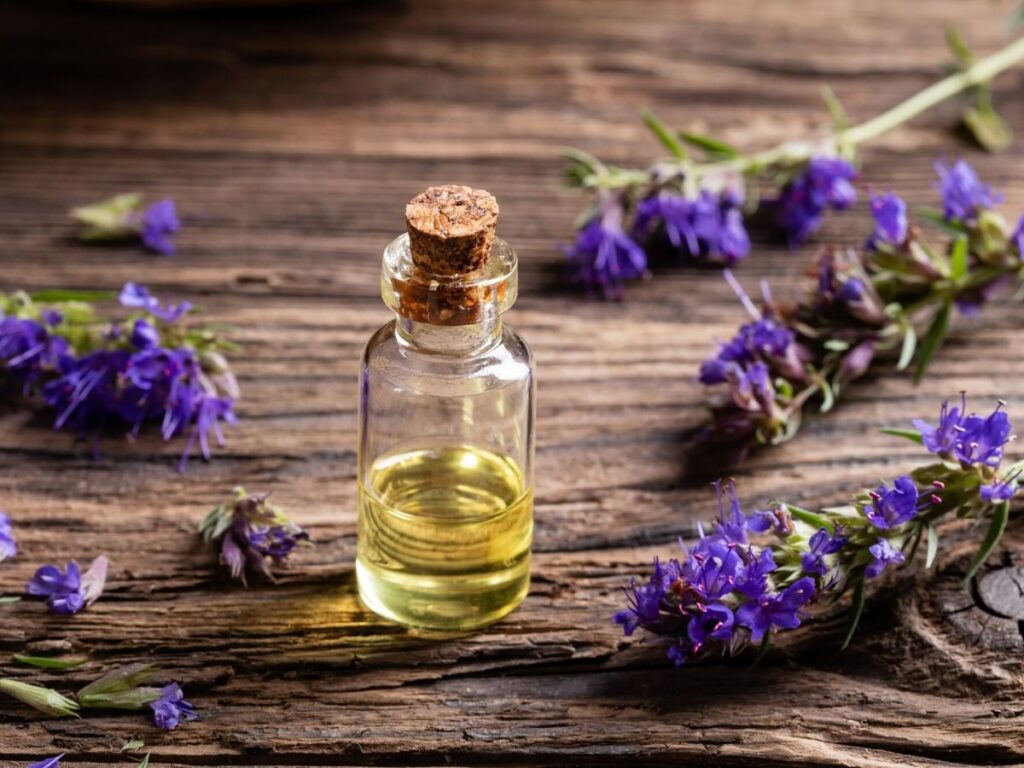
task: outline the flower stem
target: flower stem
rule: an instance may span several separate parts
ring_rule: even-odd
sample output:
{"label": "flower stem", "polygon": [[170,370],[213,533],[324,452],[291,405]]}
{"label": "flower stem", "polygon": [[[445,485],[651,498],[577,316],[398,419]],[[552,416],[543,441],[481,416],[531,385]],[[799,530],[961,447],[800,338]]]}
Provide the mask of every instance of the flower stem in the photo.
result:
{"label": "flower stem", "polygon": [[[678,174],[690,179],[697,179],[721,173],[736,172],[744,173],[755,172],[780,164],[790,165],[806,161],[826,147],[836,150],[850,149],[880,136],[944,101],[972,87],[983,83],[1024,60],[1024,36],[1002,49],[935,83],[888,110],[864,122],[837,132],[819,141],[784,142],[772,148],[756,153],[708,163],[692,163],[684,161],[658,163],[652,169],[656,178]],[[589,185],[607,189],[617,189],[651,181],[651,172],[623,169],[608,172],[598,173]]]}

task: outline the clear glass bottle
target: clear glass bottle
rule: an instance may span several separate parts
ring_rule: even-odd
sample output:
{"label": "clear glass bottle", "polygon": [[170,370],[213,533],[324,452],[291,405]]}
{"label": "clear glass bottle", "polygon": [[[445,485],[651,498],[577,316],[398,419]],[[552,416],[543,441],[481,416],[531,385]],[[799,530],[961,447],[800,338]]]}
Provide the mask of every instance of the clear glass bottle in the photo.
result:
{"label": "clear glass bottle", "polygon": [[362,364],[357,477],[359,485],[357,576],[361,600],[378,614],[408,626],[438,631],[463,631],[489,624],[516,608],[528,591],[533,520],[534,380],[531,351],[521,337],[501,322],[517,295],[517,255],[504,241],[494,238],[481,266],[466,274],[435,274],[416,265],[407,233],[395,239],[384,251],[381,296],[397,317],[369,339]]}

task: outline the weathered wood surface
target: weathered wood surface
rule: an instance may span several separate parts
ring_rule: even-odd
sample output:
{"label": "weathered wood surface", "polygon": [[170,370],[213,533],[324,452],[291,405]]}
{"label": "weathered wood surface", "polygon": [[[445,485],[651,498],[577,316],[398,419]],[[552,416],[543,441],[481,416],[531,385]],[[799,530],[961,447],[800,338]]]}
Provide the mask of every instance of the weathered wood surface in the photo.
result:
{"label": "weathered wood surface", "polygon": [[[0,707],[0,766],[16,766],[60,749],[79,765],[129,761],[115,752],[129,738],[143,737],[157,765],[890,765],[1013,764],[1024,762],[1024,644],[1014,562],[1024,537],[1017,526],[972,593],[958,585],[971,543],[947,548],[935,573],[910,575],[871,598],[863,630],[849,653],[837,654],[838,622],[824,617],[753,669],[746,662],[671,671],[657,648],[624,640],[608,618],[622,601],[618,588],[710,512],[706,479],[686,473],[685,447],[702,414],[696,364],[740,319],[740,310],[717,271],[670,271],[632,290],[623,305],[588,302],[561,288],[556,240],[567,238],[581,200],[558,186],[557,146],[574,144],[624,162],[644,162],[657,151],[634,116],[646,104],[676,125],[715,130],[744,147],[759,147],[814,128],[823,115],[816,90],[828,80],[854,116],[867,117],[941,75],[943,23],[956,19],[981,51],[1003,45],[1002,6],[979,0],[905,4],[881,1],[804,3],[535,0],[491,5],[442,1],[331,6],[277,13],[166,16],[15,2],[0,3],[0,288],[115,288],[128,278],[203,304],[210,319],[234,324],[246,349],[235,362],[245,394],[229,447],[181,477],[173,471],[176,446],[108,442],[102,462],[22,411],[0,414],[0,505],[16,518],[23,552],[0,568],[0,590],[17,591],[38,563],[107,553],[114,564],[106,597],[71,620],[48,617],[37,603],[0,607],[0,672],[74,687],[110,665],[152,659],[182,682],[205,717],[172,733],[157,732],[135,713],[56,722],[4,701]],[[488,188],[502,204],[501,234],[519,248],[523,295],[509,319],[533,344],[540,369],[535,587],[520,611],[484,633],[446,641],[419,640],[361,610],[353,594],[355,377],[361,344],[388,316],[378,297],[379,253],[402,224],[403,202],[429,184],[451,181]],[[1003,300],[976,320],[962,320],[922,387],[897,374],[862,381],[829,418],[812,418],[797,441],[735,470],[750,504],[776,496],[818,504],[911,467],[919,452],[874,430],[933,410],[939,399],[966,388],[977,400],[1005,397],[1015,418],[1024,419],[1021,308]],[[234,588],[219,578],[192,533],[197,520],[236,484],[271,491],[315,536],[317,547],[300,554],[276,587]],[[127,189],[175,196],[188,219],[177,258],[161,260],[126,248],[84,248],[69,241],[67,208]],[[929,202],[932,160],[949,146],[956,108],[947,105],[867,150],[865,178]],[[799,289],[812,251],[791,253],[760,238],[739,275],[748,286],[767,276],[782,296]],[[1006,191],[1008,209],[1024,208],[1024,169],[1020,144],[999,158],[970,155],[986,177]],[[90,667],[58,677],[14,667],[10,652],[58,648],[91,658]],[[843,243],[863,240],[867,217],[860,211],[830,220],[823,235]],[[1024,123],[1019,76],[1001,78],[996,93],[1013,125]]]}

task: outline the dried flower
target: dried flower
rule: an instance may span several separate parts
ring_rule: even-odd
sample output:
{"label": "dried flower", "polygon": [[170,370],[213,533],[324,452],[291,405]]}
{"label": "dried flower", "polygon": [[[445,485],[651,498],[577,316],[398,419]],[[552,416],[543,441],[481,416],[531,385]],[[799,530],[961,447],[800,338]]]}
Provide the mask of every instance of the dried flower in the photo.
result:
{"label": "dried flower", "polygon": [[[710,424],[702,433],[701,452],[707,454],[707,444],[715,444],[728,459],[741,459],[751,448],[785,442],[798,432],[804,407],[814,399],[820,400],[822,412],[830,410],[849,382],[864,374],[875,359],[885,353],[898,358],[898,370],[916,361],[919,381],[948,331],[953,307],[965,312],[976,312],[999,285],[1022,279],[1021,258],[1004,219],[995,211],[982,206],[995,197],[962,161],[957,164],[957,194],[966,199],[968,186],[972,190],[971,221],[947,221],[944,226],[956,230],[956,238],[943,248],[933,248],[918,229],[907,224],[905,203],[892,193],[872,197],[875,228],[864,251],[825,249],[819,259],[817,283],[806,299],[792,306],[777,304],[765,288],[762,305],[758,308],[728,272],[726,276],[753,322],[745,323],[733,339],[722,345],[701,367],[700,380],[709,387]],[[1001,442],[1007,438],[1004,416],[994,415],[991,423],[967,422],[955,410],[949,417],[959,431],[969,428],[969,433],[952,435],[951,427],[941,429],[962,444],[958,450],[949,445],[945,451],[961,462],[999,461]],[[930,321],[920,340],[916,328],[924,317]]]}
{"label": "dried flower", "polygon": [[154,722],[160,729],[174,730],[181,721],[187,722],[197,719],[198,716],[192,704],[184,699],[183,691],[178,683],[171,683],[160,689],[160,698],[148,704],[153,711]]}
{"label": "dried flower", "polygon": [[55,565],[45,565],[39,568],[26,586],[26,592],[30,595],[47,598],[46,603],[52,613],[64,615],[75,614],[94,603],[103,592],[109,563],[106,557],[102,556],[96,558],[84,575],[80,573],[79,567],[75,561],[69,562],[65,572]]}
{"label": "dried flower", "polygon": [[13,530],[9,516],[0,510],[0,563],[7,559],[13,557],[17,554],[17,544],[13,534]]}
{"label": "dried flower", "polygon": [[[665,562],[656,559],[648,581],[626,587],[627,607],[613,618],[631,636],[640,627],[669,641],[667,656],[678,665],[694,659],[739,652],[751,643],[765,642],[772,633],[797,627],[810,616],[812,602],[827,596],[835,598],[852,588],[855,605],[861,606],[866,581],[880,576],[887,567],[909,561],[925,535],[937,542],[936,522],[945,515],[989,520],[989,530],[967,574],[969,580],[997,545],[1008,514],[1008,500],[1015,494],[1024,461],[1002,471],[990,450],[954,463],[957,445],[941,448],[942,463],[924,465],[889,484],[859,494],[852,503],[815,512],[776,501],[765,510],[744,514],[733,485],[714,484],[719,510],[709,535],[698,525],[699,540],[683,548],[683,557]],[[1003,412],[1000,407],[987,417],[955,415],[944,405],[941,422],[955,432],[974,418],[974,433],[987,435],[990,447],[1003,438]],[[927,445],[935,435],[917,430],[887,430]],[[859,617],[859,607],[851,615],[848,643]],[[930,545],[927,566],[931,566],[936,550]]]}
{"label": "dried flower", "polygon": [[71,216],[80,226],[79,238],[85,242],[139,239],[148,250],[165,255],[173,254],[175,249],[171,236],[180,230],[181,226],[174,203],[171,199],[163,199],[143,208],[141,195],[129,193],[115,196],[91,205],[76,208],[71,211]]}
{"label": "dried flower", "polygon": [[198,529],[205,541],[219,546],[221,563],[228,567],[232,577],[239,579],[246,585],[246,570],[274,581],[268,560],[280,565],[296,547],[309,544],[309,536],[303,529],[292,523],[281,509],[267,502],[268,494],[248,494],[240,486],[234,489],[233,503],[219,505],[201,522]]}

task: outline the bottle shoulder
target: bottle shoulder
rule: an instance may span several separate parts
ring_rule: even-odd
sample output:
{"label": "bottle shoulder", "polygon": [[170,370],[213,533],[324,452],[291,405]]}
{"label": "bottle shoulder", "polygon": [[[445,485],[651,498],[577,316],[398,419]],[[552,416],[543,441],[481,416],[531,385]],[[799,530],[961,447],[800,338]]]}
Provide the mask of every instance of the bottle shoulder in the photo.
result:
{"label": "bottle shoulder", "polygon": [[435,381],[440,387],[451,386],[453,394],[469,389],[476,389],[482,385],[487,389],[523,383],[532,384],[533,374],[533,356],[529,344],[515,331],[504,324],[496,341],[482,350],[465,354],[439,354],[420,350],[399,338],[395,329],[395,321],[391,321],[375,332],[368,342],[363,355],[363,368],[367,375],[386,379],[402,387],[408,386],[410,381]]}

